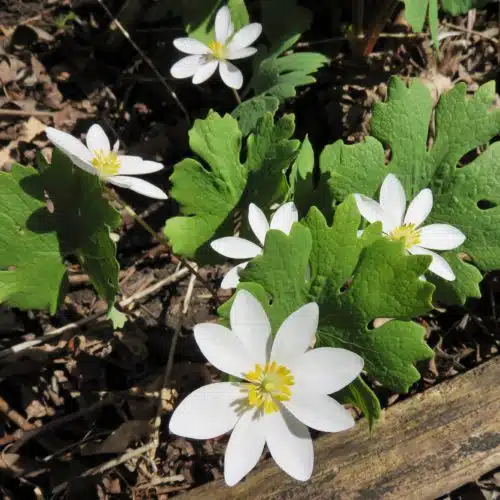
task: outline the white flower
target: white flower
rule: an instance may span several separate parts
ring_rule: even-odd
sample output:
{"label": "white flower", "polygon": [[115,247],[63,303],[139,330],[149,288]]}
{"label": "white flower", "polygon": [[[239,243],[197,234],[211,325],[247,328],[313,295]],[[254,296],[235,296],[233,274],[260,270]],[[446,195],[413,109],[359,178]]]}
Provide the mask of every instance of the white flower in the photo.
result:
{"label": "white flower", "polygon": [[[266,234],[270,229],[279,230],[286,234],[290,233],[293,223],[298,220],[298,213],[294,202],[288,202],[278,208],[271,218],[270,225],[268,222],[265,215],[259,207],[252,203],[249,205],[248,216],[248,220],[250,227],[262,246],[264,245]],[[238,237],[225,237],[212,241],[210,245],[216,252],[226,257],[233,259],[252,259],[262,253],[262,247],[246,239]],[[248,264],[250,260],[246,261],[232,268],[226,275],[221,284],[221,288],[225,289],[236,288],[239,282],[239,271],[245,268]]]}
{"label": "white flower", "polygon": [[51,127],[46,128],[47,137],[55,146],[71,159],[74,164],[91,174],[99,176],[102,180],[123,188],[127,188],[146,196],[158,199],[167,199],[167,195],[160,189],[154,185],[141,179],[129,176],[146,174],[158,171],[164,168],[162,164],[157,162],[144,160],[137,156],[118,155],[119,142],[117,141],[112,150],[108,138],[103,129],[95,123],[89,129],[86,136],[86,145],[76,138],[69,134]]}
{"label": "white flower", "polygon": [[190,55],[181,59],[173,65],[170,71],[172,76],[176,78],[185,78],[192,77],[192,84],[199,84],[211,77],[218,68],[222,80],[229,88],[240,89],[243,83],[243,76],[240,70],[229,61],[249,57],[256,53],[257,49],[250,46],[260,35],[262,31],[262,25],[258,23],[252,23],[242,28],[235,33],[231,18],[230,8],[225,6],[218,10],[215,20],[215,39],[208,46],[198,40],[189,37],[175,39],[173,43],[178,50]]}
{"label": "white flower", "polygon": [[172,433],[194,439],[210,439],[233,430],[225,452],[224,471],[226,483],[231,486],[240,481],[257,463],[266,444],[275,462],[288,474],[296,479],[305,481],[311,476],[314,459],[313,446],[308,427],[327,432],[337,432],[351,428],[354,424],[353,417],[344,407],[328,395],[338,391],[354,380],[362,371],[363,361],[357,354],[343,349],[326,347],[308,350],[316,332],[319,313],[317,303],[306,304],[289,316],[282,324],[273,341],[269,319],[259,301],[246,291],[239,290],[230,311],[231,330],[221,325],[210,323],[195,325],[194,332],[196,342],[209,362],[222,371],[243,380],[239,382],[215,383],[199,388],[185,398],[172,415],[169,426]]}
{"label": "white flower", "polygon": [[403,187],[399,181],[393,174],[388,174],[384,180],[380,190],[380,203],[360,194],[354,194],[360,214],[371,223],[381,220],[384,234],[392,240],[403,240],[407,251],[413,255],[432,255],[432,260],[429,270],[444,279],[450,281],[455,280],[455,274],[446,260],[431,250],[450,250],[458,247],[465,241],[466,237],[459,229],[447,224],[436,224],[420,227],[431,212],[433,204],[433,198],[431,190],[427,188],[420,191],[406,209],[406,197]]}

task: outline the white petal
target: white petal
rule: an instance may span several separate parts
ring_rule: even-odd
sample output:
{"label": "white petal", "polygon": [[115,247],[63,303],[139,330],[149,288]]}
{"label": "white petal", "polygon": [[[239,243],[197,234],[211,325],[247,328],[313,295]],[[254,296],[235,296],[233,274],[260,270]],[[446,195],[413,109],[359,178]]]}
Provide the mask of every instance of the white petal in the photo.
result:
{"label": "white petal", "polygon": [[219,65],[219,61],[215,59],[209,60],[202,65],[196,72],[193,77],[192,82],[194,84],[200,84],[204,82],[210,78],[216,70],[218,65]]}
{"label": "white petal", "polygon": [[171,67],[170,72],[173,77],[179,79],[190,77],[192,77],[197,71],[206,61],[206,57],[202,55],[193,55],[182,58],[178,61]]}
{"label": "white petal", "polygon": [[145,196],[156,199],[167,199],[168,197],[166,193],[156,186],[144,180],[139,178],[118,175],[116,176],[112,176],[107,179],[109,183],[111,183],[120,187],[126,188]]}
{"label": "white petal", "polygon": [[456,277],[452,269],[448,263],[443,257],[432,251],[424,248],[417,245],[415,245],[408,250],[411,254],[416,255],[430,255],[433,259],[428,269],[435,274],[448,281],[454,281]]}
{"label": "white petal", "polygon": [[199,348],[203,354],[211,364],[221,371],[237,377],[242,378],[245,373],[253,369],[257,363],[256,359],[252,357],[236,334],[224,326],[213,323],[202,323],[194,326],[194,336]]}
{"label": "white petal", "polygon": [[253,47],[247,47],[242,49],[236,50],[228,50],[226,55],[226,59],[229,60],[236,60],[245,58],[249,57],[253,55],[257,52],[257,48]]}
{"label": "white petal", "polygon": [[426,188],[419,192],[416,196],[412,201],[409,206],[404,219],[404,224],[413,224],[417,226],[421,225],[425,220],[431,211],[433,204],[433,197],[431,189]]}
{"label": "white petal", "polygon": [[259,23],[252,23],[245,26],[235,33],[230,42],[228,43],[227,48],[230,51],[237,51],[248,47],[253,44],[262,33],[262,25]]}
{"label": "white petal", "polygon": [[380,192],[380,205],[384,213],[393,219],[393,223],[394,227],[401,226],[402,224],[406,208],[406,196],[402,185],[395,175],[389,173],[384,180]]}
{"label": "white petal", "polygon": [[278,208],[271,218],[270,227],[272,229],[279,230],[286,234],[290,233],[293,223],[298,221],[298,212],[296,207],[293,202],[288,202]]}
{"label": "white petal", "polygon": [[262,454],[265,443],[265,429],[263,424],[263,420],[258,418],[253,411],[247,411],[241,417],[236,424],[228,442],[225,454],[224,465],[224,475],[227,486],[232,486],[236,484],[247,474],[254,468]]}
{"label": "white petal", "polygon": [[252,294],[245,290],[239,290],[230,309],[230,322],[233,333],[237,335],[245,347],[260,364],[266,364],[270,348],[271,336],[271,326],[268,317],[261,304]]}
{"label": "white petal", "polygon": [[133,156],[123,155],[119,157],[121,165],[118,171],[118,175],[138,175],[147,174],[158,171],[163,169],[164,167],[161,163],[150,161],[144,161],[140,156]]}
{"label": "white petal", "polygon": [[250,203],[248,211],[248,219],[250,227],[255,235],[258,239],[262,245],[264,245],[265,239],[266,234],[269,229],[269,224],[266,217],[264,213],[256,204]]}
{"label": "white petal", "polygon": [[360,213],[368,222],[373,223],[378,221],[382,221],[383,231],[386,233],[390,233],[394,227],[394,221],[389,217],[385,213],[379,203],[363,195],[359,194],[354,194],[358,209]]}
{"label": "white petal", "polygon": [[216,14],[215,23],[215,37],[217,41],[223,45],[225,45],[228,38],[233,34],[234,28],[231,19],[231,14],[230,9],[226,6],[221,7]]}
{"label": "white petal", "polygon": [[79,167],[97,176],[97,171],[92,167],[90,163],[92,160],[93,155],[83,143],[70,134],[48,126],[45,130],[47,136],[50,142],[67,156]]}
{"label": "white petal", "polygon": [[331,394],[340,390],[354,380],[360,373],[363,367],[364,363],[363,359],[355,353],[341,348],[321,347],[306,352],[295,361],[289,368],[293,373],[297,387],[310,393],[317,394]]}
{"label": "white petal", "polygon": [[226,257],[236,259],[250,259],[262,253],[262,249],[254,243],[245,239],[237,237],[222,237],[224,238],[217,239],[211,242],[210,245],[216,252]]}
{"label": "white petal", "polygon": [[233,64],[228,61],[220,61],[219,70],[220,75],[223,81],[227,86],[236,90],[240,89],[243,84],[243,76],[240,70]]}
{"label": "white petal", "polygon": [[239,271],[247,267],[249,260],[233,267],[225,276],[222,281],[220,287],[223,289],[232,289],[237,287],[240,281]]}
{"label": "white petal", "polygon": [[120,141],[121,140],[117,139],[114,144],[112,150],[113,148],[113,152],[118,152],[120,147]]}
{"label": "white petal", "polygon": [[235,402],[241,399],[241,389],[235,384],[225,382],[211,384],[201,387],[187,396],[174,411],[169,424],[169,430],[174,434],[194,439],[210,439],[221,435],[231,430],[238,420],[237,407]]}
{"label": "white petal", "polygon": [[446,224],[431,224],[420,229],[420,241],[419,246],[435,250],[450,250],[458,247],[465,241],[466,237],[461,231],[453,226]]}
{"label": "white petal", "polygon": [[327,432],[339,432],[350,428],[355,425],[354,419],[348,410],[328,395],[310,394],[299,392],[293,392],[292,398],[288,401],[283,403],[286,408],[300,421],[307,426],[320,431]]}
{"label": "white petal", "polygon": [[178,50],[187,54],[198,55],[206,54],[210,53],[210,49],[204,44],[198,40],[188,37],[174,39],[173,44]]}
{"label": "white petal", "polygon": [[314,301],[303,306],[287,317],[281,325],[275,337],[272,348],[270,359],[286,366],[293,362],[307,350],[315,336],[318,324],[319,312],[318,306]]}
{"label": "white petal", "polygon": [[87,133],[86,139],[86,143],[87,147],[91,152],[98,151],[102,151],[106,153],[111,152],[111,147],[110,142],[106,134],[100,125],[94,123],[89,129]]}
{"label": "white petal", "polygon": [[284,408],[282,411],[267,415],[264,420],[266,429],[266,441],[270,452],[277,465],[294,478],[301,481],[305,481],[309,479],[312,473],[314,462],[314,454],[312,441],[307,427],[299,421]]}

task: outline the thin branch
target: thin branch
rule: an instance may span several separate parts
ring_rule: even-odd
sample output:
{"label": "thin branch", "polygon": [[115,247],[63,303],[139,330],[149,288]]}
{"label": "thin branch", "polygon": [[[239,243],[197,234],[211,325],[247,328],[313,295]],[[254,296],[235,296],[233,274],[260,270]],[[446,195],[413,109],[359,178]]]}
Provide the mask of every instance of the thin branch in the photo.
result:
{"label": "thin branch", "polygon": [[[0,351],[0,359],[10,355],[18,353],[28,348],[36,346],[46,341],[61,335],[66,332],[79,328],[101,317],[107,312],[107,308],[105,308],[89,316],[63,326],[33,340],[24,342]],[[156,292],[162,288],[183,279],[189,273],[189,269],[180,269],[180,270],[160,281],[148,288],[138,292],[123,300],[118,303],[119,307],[122,308],[133,302],[141,299],[151,294]]]}
{"label": "thin branch", "polygon": [[189,114],[177,95],[167,82],[162,74],[161,74],[152,61],[134,41],[128,32],[120,22],[112,13],[104,2],[103,0],[98,0],[99,3],[108,16],[141,57],[154,73],[175,102],[186,118],[188,125],[191,122]]}

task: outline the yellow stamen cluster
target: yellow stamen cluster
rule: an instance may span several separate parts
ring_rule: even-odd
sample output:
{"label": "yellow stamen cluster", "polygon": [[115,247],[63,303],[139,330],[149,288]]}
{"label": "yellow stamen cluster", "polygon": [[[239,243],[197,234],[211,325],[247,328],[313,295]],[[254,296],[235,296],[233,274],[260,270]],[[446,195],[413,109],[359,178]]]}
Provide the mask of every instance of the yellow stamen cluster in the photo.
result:
{"label": "yellow stamen cluster", "polygon": [[214,57],[218,60],[222,60],[225,59],[226,53],[226,46],[215,40],[214,40],[208,46],[212,53],[213,57]]}
{"label": "yellow stamen cluster", "polygon": [[407,224],[398,227],[391,232],[390,237],[393,240],[403,240],[406,249],[408,249],[415,245],[420,244],[420,231],[416,230],[414,224]]}
{"label": "yellow stamen cluster", "polygon": [[294,378],[289,369],[274,362],[266,363],[263,367],[257,363],[254,370],[243,375],[248,382],[243,384],[243,388],[248,394],[248,404],[254,408],[261,409],[267,414],[275,412],[279,410],[277,402],[290,400],[292,394],[291,388],[294,384]]}
{"label": "yellow stamen cluster", "polygon": [[100,176],[104,178],[117,174],[120,168],[120,161],[116,152],[106,152],[102,150],[94,150],[93,153],[92,166],[98,171]]}

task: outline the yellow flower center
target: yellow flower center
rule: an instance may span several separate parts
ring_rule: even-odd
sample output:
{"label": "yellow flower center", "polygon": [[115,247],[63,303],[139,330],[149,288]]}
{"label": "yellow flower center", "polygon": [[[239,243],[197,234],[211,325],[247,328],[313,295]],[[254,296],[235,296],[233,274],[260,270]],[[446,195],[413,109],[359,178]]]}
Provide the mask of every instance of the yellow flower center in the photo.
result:
{"label": "yellow flower center", "polygon": [[392,231],[389,237],[393,240],[403,240],[406,249],[408,249],[415,245],[420,244],[420,231],[416,230],[414,224],[407,224],[398,227]]}
{"label": "yellow flower center", "polygon": [[106,152],[102,150],[96,150],[92,152],[94,156],[91,163],[94,168],[98,170],[100,176],[104,178],[117,174],[120,168],[120,161],[116,152]]}
{"label": "yellow flower center", "polygon": [[261,409],[267,414],[275,412],[279,410],[278,401],[289,401],[292,394],[291,388],[294,384],[294,378],[289,369],[282,365],[279,365],[274,361],[263,366],[256,364],[254,370],[243,375],[248,382],[243,384],[243,388],[248,394],[248,404],[254,408]]}
{"label": "yellow flower center", "polygon": [[220,60],[225,59],[226,53],[226,46],[215,40],[214,40],[208,46],[211,51],[213,56],[218,60]]}

